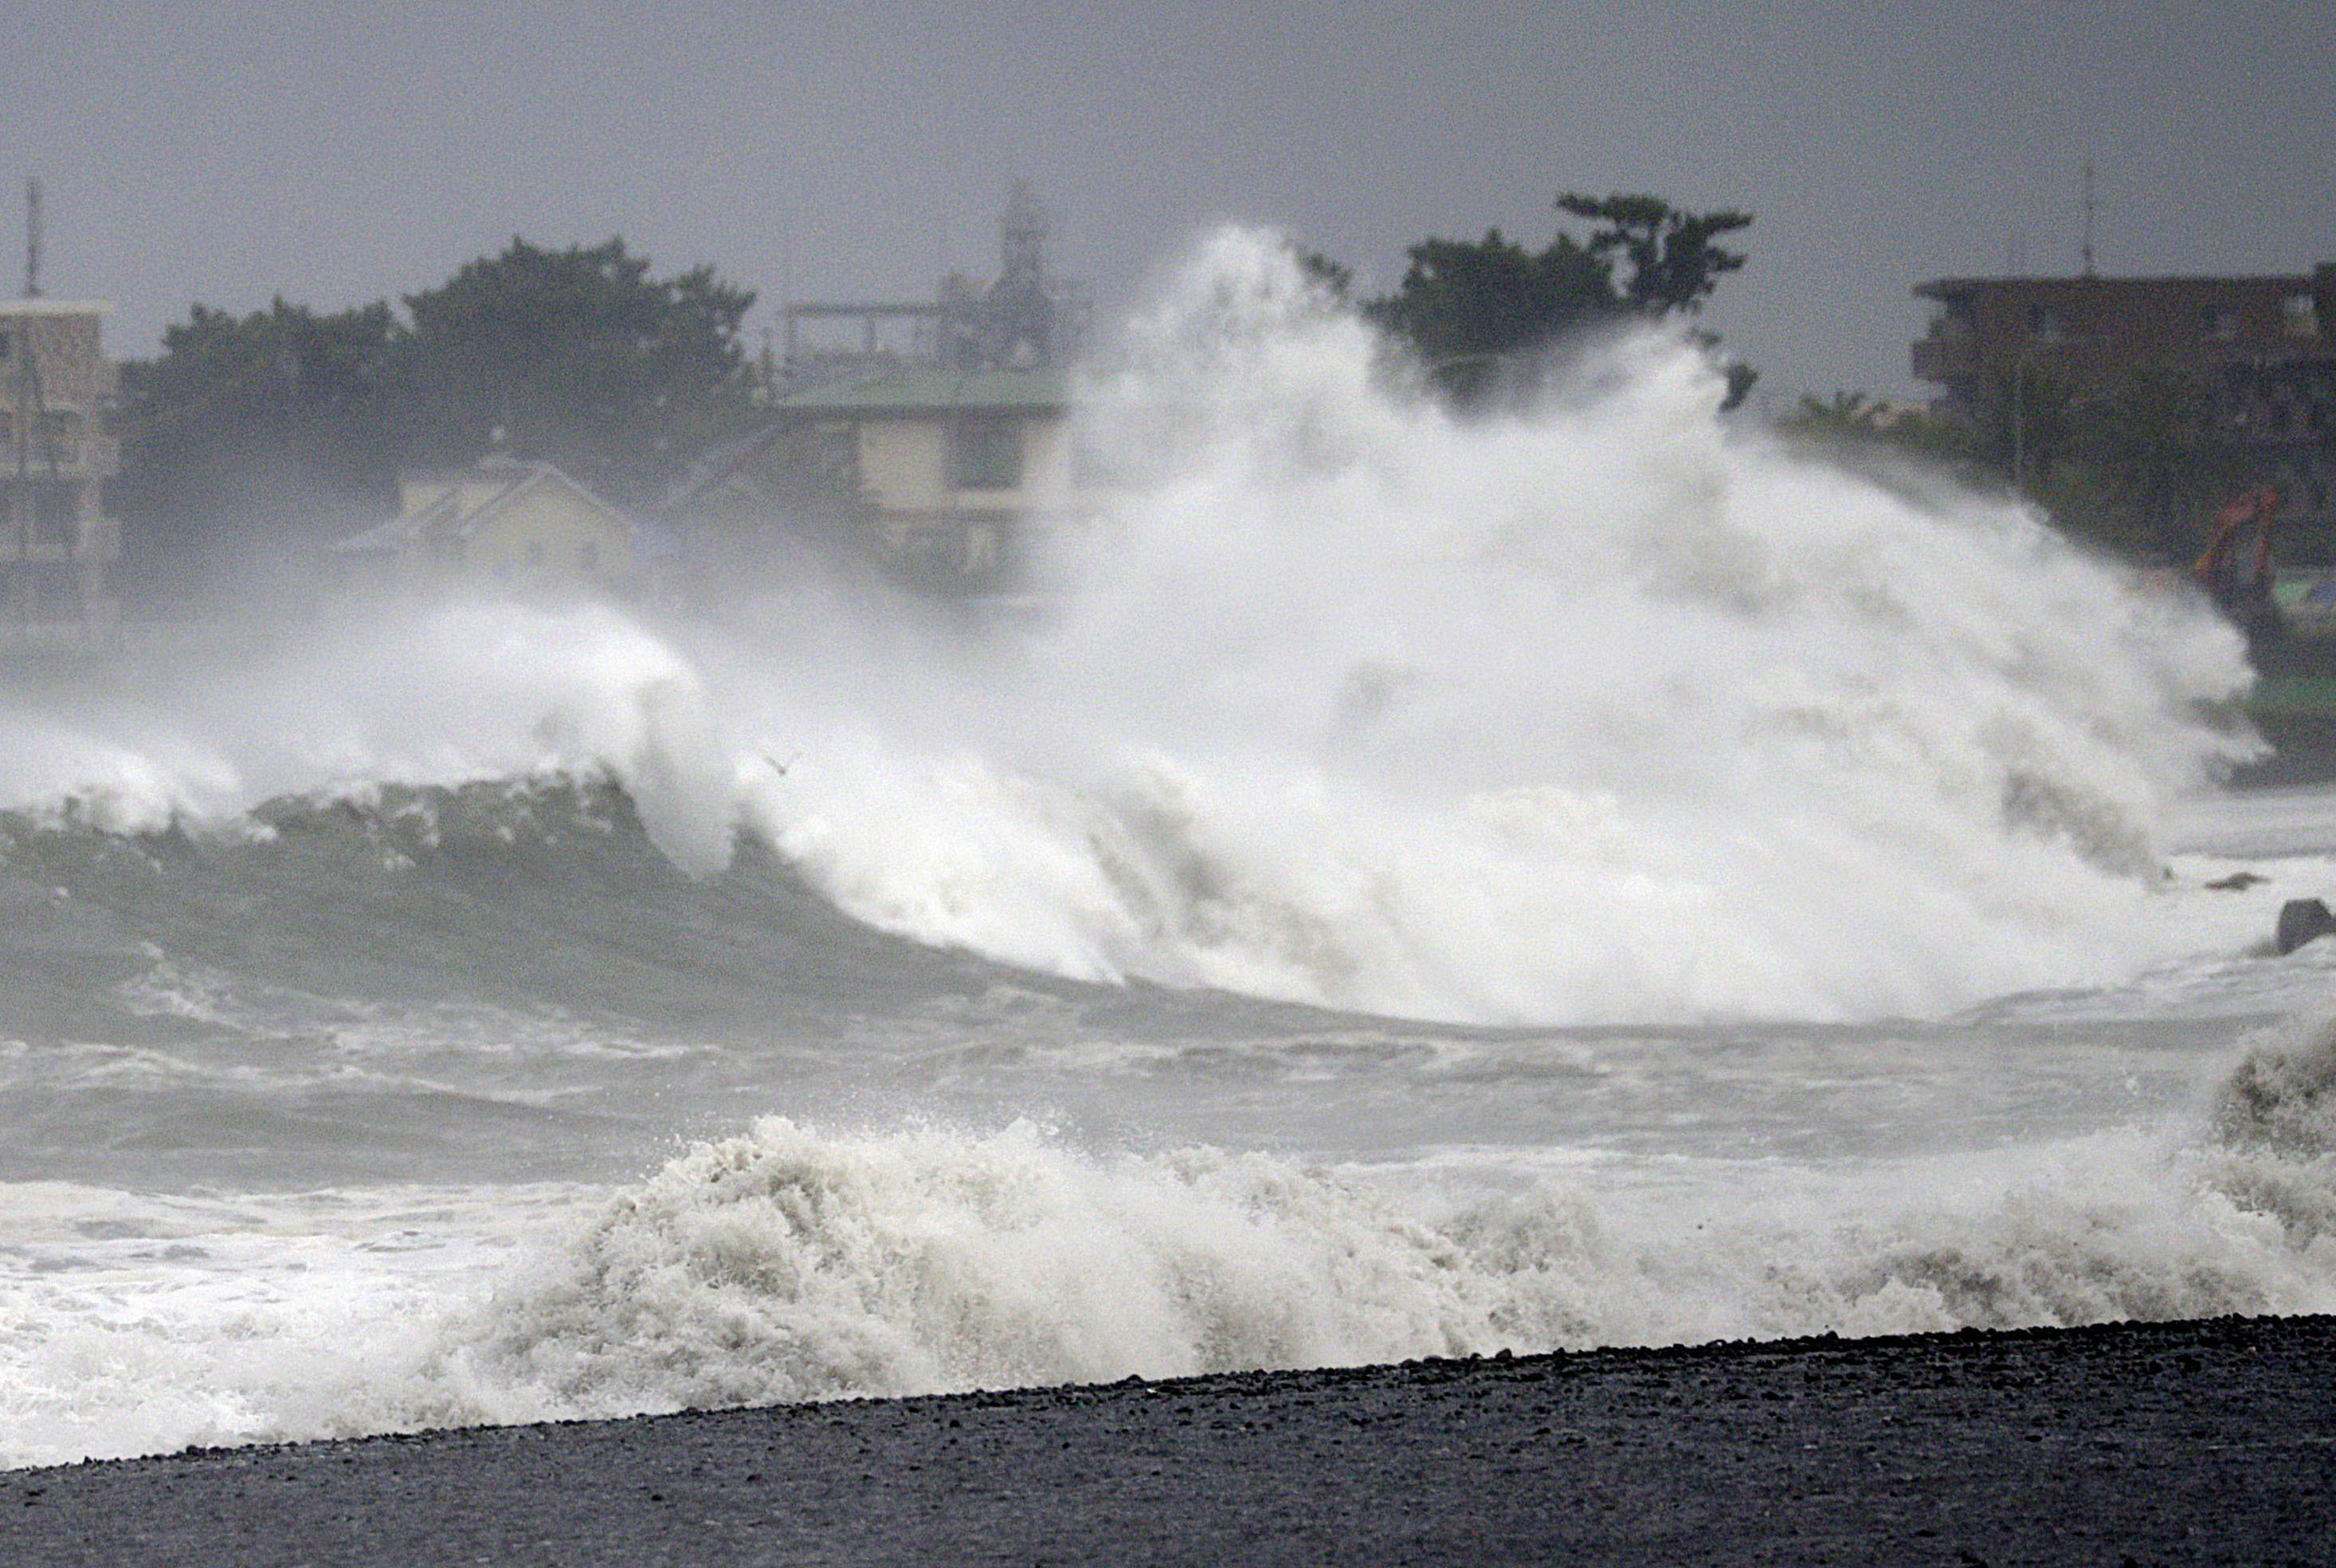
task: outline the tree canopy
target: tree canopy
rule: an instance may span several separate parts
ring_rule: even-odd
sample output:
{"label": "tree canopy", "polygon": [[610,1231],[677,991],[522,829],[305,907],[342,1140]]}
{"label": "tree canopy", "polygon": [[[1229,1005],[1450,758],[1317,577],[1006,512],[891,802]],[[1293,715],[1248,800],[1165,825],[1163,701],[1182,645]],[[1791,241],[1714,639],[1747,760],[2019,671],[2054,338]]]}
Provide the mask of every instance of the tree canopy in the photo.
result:
{"label": "tree canopy", "polygon": [[[1365,311],[1415,348],[1446,393],[1464,404],[1483,401],[1506,385],[1524,359],[1570,333],[1605,323],[1695,315],[1723,276],[1744,266],[1746,256],[1718,242],[1751,224],[1750,215],[1731,210],[1690,215],[1649,195],[1618,195],[1597,199],[1567,192],[1556,200],[1557,209],[1594,225],[1584,240],[1561,231],[1545,248],[1533,250],[1492,229],[1475,243],[1431,238],[1407,248],[1408,269],[1394,294],[1367,303]],[[1752,381],[1747,368],[1730,366],[1730,403],[1740,401]]]}
{"label": "tree canopy", "polygon": [[458,464],[475,460],[497,432],[515,452],[553,462],[615,499],[638,504],[653,501],[706,441],[733,433],[746,406],[739,329],[754,295],[719,281],[709,266],[662,279],[650,277],[648,260],[628,255],[620,240],[547,251],[516,238],[501,255],[465,264],[446,284],[404,299],[410,325],[396,339],[396,403],[410,462]]}
{"label": "tree canopy", "polygon": [[175,570],[338,532],[393,501],[401,467],[467,465],[500,442],[521,456],[547,458],[621,503],[651,503],[706,443],[735,433],[752,415],[739,331],[754,295],[721,281],[709,266],[659,278],[619,240],[548,250],[516,238],[501,254],[465,264],[445,284],[405,297],[326,316],[280,299],[247,317],[200,306],[166,331],[159,356],[122,367],[123,472],[112,491],[150,577],[161,559]]}
{"label": "tree canopy", "polygon": [[2043,508],[2068,533],[2131,558],[2161,565],[2185,564],[2204,542],[2205,520],[2252,472],[2243,449],[2215,415],[2212,388],[2196,377],[2137,367],[2101,384],[2081,386],[2026,365],[1994,377],[1970,404],[1942,413],[1889,404],[1847,391],[1824,401],[1811,396],[1776,422],[1781,434],[1854,469],[1883,476],[1905,458],[1949,474],[1965,485],[2020,494]]}
{"label": "tree canopy", "polygon": [[324,316],[277,297],[268,309],[241,317],[197,305],[187,321],[167,327],[160,356],[122,366],[122,475],[109,489],[115,510],[134,521],[132,574],[167,559],[180,571],[216,567],[297,521],[334,516],[382,492],[395,470],[399,443],[388,399],[396,326],[385,303]]}
{"label": "tree canopy", "polygon": [[1620,253],[1630,262],[1621,297],[1641,314],[1696,313],[1712,292],[1721,276],[1743,268],[1747,256],[1716,244],[1718,237],[1747,228],[1753,220],[1750,214],[1730,210],[1698,215],[1684,213],[1650,196],[1617,194],[1601,200],[1568,192],[1558,197],[1556,207],[1570,215],[1599,224],[1588,241],[1588,249],[1601,258]]}

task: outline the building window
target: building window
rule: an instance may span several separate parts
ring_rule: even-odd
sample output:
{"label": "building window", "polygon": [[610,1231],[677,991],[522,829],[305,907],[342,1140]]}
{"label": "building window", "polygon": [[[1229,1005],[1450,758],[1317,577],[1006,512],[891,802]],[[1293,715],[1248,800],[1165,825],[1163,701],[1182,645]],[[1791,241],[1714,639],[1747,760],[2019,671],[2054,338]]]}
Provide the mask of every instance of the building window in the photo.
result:
{"label": "building window", "polygon": [[2208,307],[2201,311],[2201,330],[2207,336],[2220,340],[2234,340],[2240,335],[2240,318],[2238,310],[2226,307]]}
{"label": "building window", "polygon": [[2065,329],[2059,312],[2048,306],[2031,307],[2029,317],[2029,329],[2032,336],[2044,341],[2060,341],[2065,336]]}
{"label": "building window", "polygon": [[0,360],[7,359],[13,355],[15,337],[13,332],[0,330]]}
{"label": "building window", "polygon": [[968,419],[952,427],[949,448],[949,482],[952,489],[968,491],[1005,491],[1018,488],[1022,479],[1023,452],[1020,429],[1014,422],[998,419]]}
{"label": "building window", "polygon": [[2315,338],[2321,335],[2315,300],[2312,295],[2300,293],[2287,296],[2282,299],[2281,312],[2282,332],[2286,336],[2298,338]]}

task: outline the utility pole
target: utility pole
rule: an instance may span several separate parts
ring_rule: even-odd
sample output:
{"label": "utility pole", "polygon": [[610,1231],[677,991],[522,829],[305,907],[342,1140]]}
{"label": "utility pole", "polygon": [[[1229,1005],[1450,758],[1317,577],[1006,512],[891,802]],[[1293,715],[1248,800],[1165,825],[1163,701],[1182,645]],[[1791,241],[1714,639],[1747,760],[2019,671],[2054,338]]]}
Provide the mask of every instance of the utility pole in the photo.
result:
{"label": "utility pole", "polygon": [[39,278],[43,234],[42,193],[41,182],[37,177],[29,177],[26,183],[26,267],[24,297],[35,299],[40,297]]}
{"label": "utility pole", "polygon": [[2095,167],[2089,161],[2083,168],[2083,225],[2081,248],[2081,275],[2088,279],[2096,276],[2094,237],[2096,209],[2095,188]]}

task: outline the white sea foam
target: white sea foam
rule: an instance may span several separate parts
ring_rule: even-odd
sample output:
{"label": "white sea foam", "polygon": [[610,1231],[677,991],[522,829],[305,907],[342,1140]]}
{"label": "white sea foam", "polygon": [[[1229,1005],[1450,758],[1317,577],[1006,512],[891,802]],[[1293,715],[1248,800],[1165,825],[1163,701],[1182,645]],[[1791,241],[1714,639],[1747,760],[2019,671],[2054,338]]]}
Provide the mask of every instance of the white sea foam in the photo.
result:
{"label": "white sea foam", "polygon": [[2322,1160],[2278,1165],[2291,1187],[2318,1193],[2318,1211],[2264,1203],[2259,1152],[2240,1178],[2226,1146],[2204,1150],[2154,1134],[2102,1135],[2017,1153],[1860,1164],[1829,1172],[1688,1161],[1659,1174],[1604,1170],[1569,1178],[1508,1174],[1492,1188],[1426,1178],[1400,1203],[1377,1175],[1206,1150],[1102,1157],[1066,1148],[1024,1125],[983,1137],[933,1127],[841,1139],[774,1117],[745,1135],[701,1146],[616,1202],[540,1276],[503,1293],[463,1356],[473,1380],[543,1389],[566,1407],[599,1410],[913,1392],[1599,1345],[2327,1310],[2336,1304],[2335,1174]]}
{"label": "white sea foam", "polygon": [[2218,619],[2068,548],[2025,509],[1946,492],[1910,496],[1797,461],[1721,420],[1719,382],[1690,344],[1656,335],[1616,345],[1534,407],[1466,421],[1403,390],[1369,329],[1314,290],[1270,239],[1231,232],[1208,244],[1087,390],[1086,439],[1137,482],[1047,564],[1063,612],[1015,661],[875,694],[834,722],[813,704],[779,705],[796,768],[750,781],[747,817],[846,910],[889,929],[1084,978],[1133,976],[1450,1019],[1571,1021],[1937,1012],[2016,988],[2107,982],[2195,943],[2155,883],[2165,807],[2251,744],[2204,723],[2197,706],[2244,686],[2241,643]]}
{"label": "white sea foam", "polygon": [[2325,1037],[2243,1069],[2215,1137],[2132,1130],[2017,1150],[1823,1168],[1671,1160],[1636,1169],[1600,1159],[1366,1171],[1199,1148],[1153,1155],[1085,1152],[1024,1123],[988,1135],[928,1125],[841,1136],[779,1118],[691,1150],[641,1183],[595,1200],[575,1190],[332,1194],[224,1203],[12,1189],[10,1207],[52,1217],[0,1257],[0,1464],[449,1425],[1455,1355],[1818,1333],[1856,1334],[2336,1310],[2336,1176],[2325,1135]]}
{"label": "white sea foam", "polygon": [[1207,243],[1085,385],[1083,443],[1121,478],[1091,529],[1053,540],[1037,568],[1055,611],[1031,636],[968,644],[890,606],[812,587],[740,629],[654,629],[612,609],[473,604],[306,626],[230,664],[176,671],[167,706],[0,716],[0,805],[75,807],[109,830],[229,818],[273,795],[584,770],[620,780],[660,849],[694,874],[720,868],[743,820],[847,912],[890,930],[1084,979],[1138,978],[1454,1020],[1567,1022],[1938,1013],[2020,988],[2107,983],[2203,945],[2185,909],[2155,887],[2168,804],[2249,745],[2198,716],[2248,679],[2237,635],[2198,606],[2079,555],[2024,509],[1950,493],[1906,494],[1796,460],[1720,416],[1721,384],[1693,344],[1656,334],[1608,346],[1531,406],[1465,420],[1414,393],[1368,326],[1314,288],[1270,237],[1230,230]]}

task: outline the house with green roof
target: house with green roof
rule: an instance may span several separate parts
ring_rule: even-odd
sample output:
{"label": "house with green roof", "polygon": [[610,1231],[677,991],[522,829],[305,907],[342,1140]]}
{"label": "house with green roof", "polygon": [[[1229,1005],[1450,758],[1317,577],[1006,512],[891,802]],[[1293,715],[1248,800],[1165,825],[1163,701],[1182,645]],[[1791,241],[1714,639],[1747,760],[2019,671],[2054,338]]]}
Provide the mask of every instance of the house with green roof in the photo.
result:
{"label": "house with green roof", "polygon": [[1067,375],[1056,367],[952,369],[929,364],[901,365],[820,385],[774,399],[762,429],[709,454],[675,488],[663,509],[696,575],[717,580],[789,551],[831,546],[870,555],[894,574],[934,589],[976,591],[1002,585],[1036,531],[1074,524],[1094,510],[1073,463]]}

